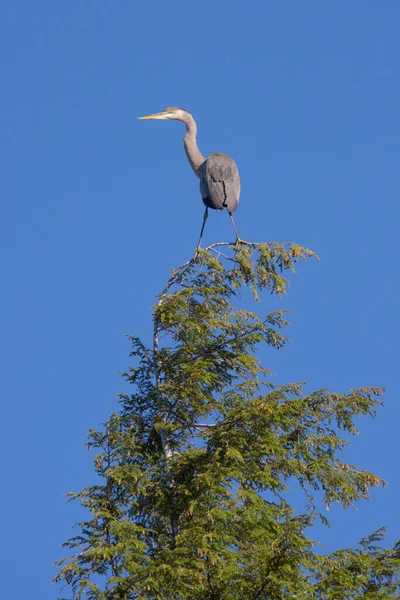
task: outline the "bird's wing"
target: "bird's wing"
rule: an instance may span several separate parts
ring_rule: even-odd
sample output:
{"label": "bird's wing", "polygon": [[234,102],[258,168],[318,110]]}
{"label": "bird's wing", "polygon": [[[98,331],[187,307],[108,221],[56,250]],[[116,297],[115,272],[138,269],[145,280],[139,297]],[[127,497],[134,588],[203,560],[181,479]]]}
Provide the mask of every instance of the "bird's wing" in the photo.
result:
{"label": "bird's wing", "polygon": [[222,210],[223,208],[227,208],[229,212],[234,212],[238,205],[240,193],[240,179],[236,163],[229,157],[221,153],[217,153],[209,156],[200,168],[200,190],[204,204],[210,208]]}

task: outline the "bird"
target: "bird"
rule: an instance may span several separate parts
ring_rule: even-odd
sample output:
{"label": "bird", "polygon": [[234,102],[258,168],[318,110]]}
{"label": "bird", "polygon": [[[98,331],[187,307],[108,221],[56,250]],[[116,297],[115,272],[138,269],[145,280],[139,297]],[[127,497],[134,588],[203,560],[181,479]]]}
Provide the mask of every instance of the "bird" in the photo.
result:
{"label": "bird", "polygon": [[186,132],[184,136],[184,148],[191,167],[200,181],[200,192],[205,208],[197,251],[200,247],[205,226],[208,216],[208,209],[219,210],[227,209],[236,235],[236,243],[241,242],[232,214],[237,209],[240,195],[240,178],[237,166],[234,160],[225,154],[218,152],[212,154],[206,158],[201,153],[196,143],[197,126],[193,116],[185,109],[174,106],[166,107],[162,112],[139,117],[140,120],[158,119],[182,121],[186,127]]}

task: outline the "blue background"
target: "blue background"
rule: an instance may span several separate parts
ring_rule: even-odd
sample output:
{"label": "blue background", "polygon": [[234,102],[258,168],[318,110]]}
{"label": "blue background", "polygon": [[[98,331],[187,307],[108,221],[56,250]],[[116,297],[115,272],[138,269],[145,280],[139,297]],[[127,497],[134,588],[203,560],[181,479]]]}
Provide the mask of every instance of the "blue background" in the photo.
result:
{"label": "blue background", "polygon": [[[202,154],[223,150],[237,160],[242,180],[242,197],[236,220],[242,238],[254,240],[293,240],[313,248],[322,259],[299,267],[288,295],[278,305],[295,310],[290,336],[295,342],[279,353],[265,350],[261,356],[280,382],[307,380],[310,388],[329,387],[341,392],[360,385],[387,385],[386,405],[376,421],[361,420],[361,434],[346,452],[345,458],[383,476],[391,485],[353,510],[332,509],[332,529],[317,528],[315,535],[329,550],[356,544],[361,536],[384,524],[389,526],[388,544],[398,535],[399,467],[397,365],[399,328],[398,237],[399,218],[400,100],[400,4],[395,0],[380,2],[361,0],[328,2],[205,0],[200,3],[177,1],[18,1],[2,4],[0,19],[1,94],[0,99],[1,290],[0,390],[2,402],[2,537],[2,598],[55,598],[61,591],[48,583],[55,572],[50,563],[64,554],[58,545],[74,533],[70,526],[84,515],[77,505],[66,505],[61,495],[93,482],[92,456],[84,449],[88,427],[98,427],[117,406],[116,393],[127,389],[119,373],[128,367],[130,346],[124,332],[151,339],[150,309],[171,268],[191,257],[204,213],[196,181],[182,149],[183,125],[173,122],[140,122],[136,118],[173,104],[187,108],[197,119]],[[211,213],[204,242],[233,239],[227,214]],[[266,296],[264,311],[277,304]]]}

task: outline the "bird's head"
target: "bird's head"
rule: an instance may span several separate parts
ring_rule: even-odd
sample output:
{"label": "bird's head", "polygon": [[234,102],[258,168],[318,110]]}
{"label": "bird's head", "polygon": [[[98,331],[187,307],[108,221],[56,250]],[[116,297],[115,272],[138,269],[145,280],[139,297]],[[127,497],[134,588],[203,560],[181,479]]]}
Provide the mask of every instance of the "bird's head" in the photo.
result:
{"label": "bird's head", "polygon": [[154,119],[160,119],[177,120],[185,122],[187,117],[190,114],[185,109],[177,107],[172,106],[168,107],[161,112],[141,117],[139,119],[143,120]]}

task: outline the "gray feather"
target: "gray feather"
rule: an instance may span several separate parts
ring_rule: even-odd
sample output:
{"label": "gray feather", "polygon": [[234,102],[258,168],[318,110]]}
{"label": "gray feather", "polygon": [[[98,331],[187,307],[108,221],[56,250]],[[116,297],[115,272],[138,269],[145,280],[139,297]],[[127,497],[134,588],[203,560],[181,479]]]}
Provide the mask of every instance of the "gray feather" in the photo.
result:
{"label": "gray feather", "polygon": [[200,190],[203,201],[207,207],[218,210],[225,208],[231,213],[235,211],[239,202],[240,190],[240,179],[237,167],[235,161],[223,153],[214,153],[207,158],[202,164],[199,169],[200,185]]}

